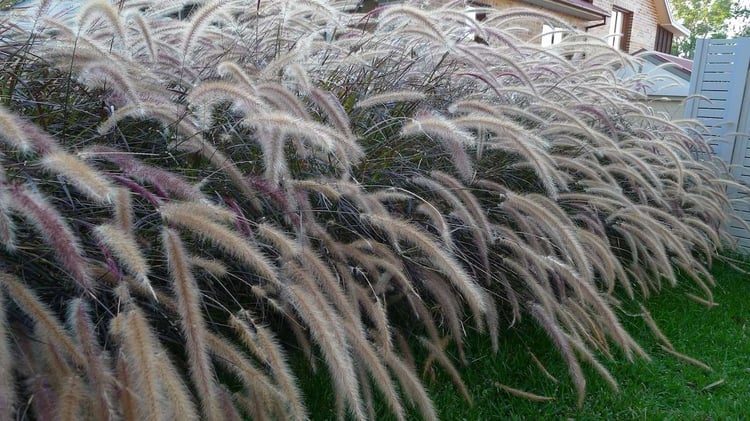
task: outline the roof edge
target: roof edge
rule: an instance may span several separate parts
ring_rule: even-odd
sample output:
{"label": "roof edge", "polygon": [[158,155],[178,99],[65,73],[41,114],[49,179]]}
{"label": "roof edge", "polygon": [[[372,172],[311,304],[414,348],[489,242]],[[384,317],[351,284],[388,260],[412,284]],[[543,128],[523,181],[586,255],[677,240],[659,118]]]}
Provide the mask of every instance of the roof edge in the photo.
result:
{"label": "roof edge", "polygon": [[677,36],[689,37],[692,32],[679,22],[672,13],[672,9],[669,0],[656,0],[655,3],[659,20],[659,24],[672,33]]}
{"label": "roof edge", "polygon": [[563,13],[586,20],[600,20],[610,16],[609,12],[590,3],[580,0],[523,0],[523,2],[551,10]]}

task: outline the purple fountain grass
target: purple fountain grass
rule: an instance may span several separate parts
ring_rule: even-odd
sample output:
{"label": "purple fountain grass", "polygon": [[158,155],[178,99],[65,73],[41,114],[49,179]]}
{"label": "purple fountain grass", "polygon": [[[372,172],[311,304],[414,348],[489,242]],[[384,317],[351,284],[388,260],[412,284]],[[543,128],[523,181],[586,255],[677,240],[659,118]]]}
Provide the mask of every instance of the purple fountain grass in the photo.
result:
{"label": "purple fountain grass", "polygon": [[38,233],[44,238],[67,273],[77,284],[80,288],[87,292],[91,292],[93,288],[92,282],[87,270],[82,250],[78,239],[73,233],[63,217],[44,197],[26,187],[19,185],[12,185],[8,190],[8,195],[11,200],[11,207],[33,225]]}
{"label": "purple fountain grass", "polygon": [[[701,302],[713,306],[709,266],[728,238],[728,189],[749,190],[725,177],[728,170],[711,158],[698,125],[665,119],[639,104],[634,81],[617,80],[616,68],[636,66],[633,60],[542,12],[471,7],[487,15],[481,22],[470,19],[461,1],[430,9],[406,4],[380,8],[366,16],[343,13],[346,1],[260,1],[248,8],[237,2],[139,1],[119,4],[98,0],[83,5],[78,27],[40,15],[34,30],[17,29],[0,47],[22,60],[2,70],[10,106],[0,109],[0,232],[3,290],[32,321],[41,346],[24,339],[32,330],[13,325],[0,334],[0,374],[20,360],[15,376],[30,387],[0,393],[0,411],[26,401],[38,419],[54,416],[199,419],[212,418],[305,419],[308,403],[286,357],[321,367],[331,375],[337,415],[357,419],[379,419],[378,399],[395,419],[407,418],[404,405],[410,401],[426,420],[439,417],[419,376],[412,347],[422,345],[427,351],[426,369],[442,365],[463,395],[467,393],[446,345],[453,340],[463,360],[464,320],[469,312],[479,328],[487,327],[496,353],[502,313],[511,327],[531,319],[541,325],[567,364],[580,400],[587,391],[579,361],[586,361],[615,390],[618,383],[594,355],[648,358],[620,324],[620,298],[640,300],[686,279],[702,291]],[[553,23],[568,35],[563,43],[544,49],[519,31],[527,23]],[[65,271],[86,294],[97,290],[96,300],[86,301],[55,277]],[[57,312],[66,306],[72,335],[61,326]],[[231,393],[216,369],[237,380],[240,386]],[[506,386],[497,385],[508,393],[540,399]],[[428,339],[405,340],[415,328]],[[12,81],[43,80],[43,96],[36,85]],[[380,21],[363,32],[362,25],[375,16]],[[106,323],[111,341],[100,343]],[[18,42],[30,42],[19,56]],[[5,337],[12,351],[1,353]]]}

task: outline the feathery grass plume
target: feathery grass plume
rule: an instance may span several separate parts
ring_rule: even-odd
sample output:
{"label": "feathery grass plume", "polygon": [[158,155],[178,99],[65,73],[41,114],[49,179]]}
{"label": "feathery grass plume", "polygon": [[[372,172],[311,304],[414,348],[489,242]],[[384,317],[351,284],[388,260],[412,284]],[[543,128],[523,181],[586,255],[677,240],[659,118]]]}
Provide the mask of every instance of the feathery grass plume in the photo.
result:
{"label": "feathery grass plume", "polygon": [[151,292],[155,300],[156,295],[148,277],[150,269],[148,264],[140,249],[140,247],[133,235],[121,229],[117,226],[113,224],[102,224],[95,227],[93,231],[97,238],[109,248],[121,264],[145,287]]}
{"label": "feathery grass plume", "polygon": [[[115,175],[110,175],[110,178],[128,189],[149,202],[153,206],[158,208],[162,202],[161,198],[152,193],[140,184],[126,177]],[[115,218],[117,218],[117,210],[115,213]]]}
{"label": "feathery grass plume", "polygon": [[[11,113],[4,111],[4,107],[0,106],[0,128],[3,134],[0,138],[5,140],[6,144],[17,149],[22,153],[29,153],[33,151],[40,155],[44,155],[60,149],[59,142],[51,135],[34,124],[20,117],[16,116]],[[19,138],[14,136],[22,136]]]}
{"label": "feathery grass plume", "polygon": [[137,401],[136,412],[139,419],[162,420],[166,418],[165,407],[171,398],[164,395],[161,385],[157,360],[157,356],[164,352],[142,311],[133,302],[127,303],[128,309],[112,318],[110,322],[110,334],[117,340],[125,362],[124,366],[128,372],[128,378],[132,377],[131,387],[125,390],[133,393],[134,397]]}
{"label": "feathery grass plume", "polygon": [[[284,395],[273,385],[271,380],[266,377],[265,374],[258,370],[248,358],[246,353],[240,350],[227,340],[217,335],[209,333],[207,336],[207,343],[216,363],[222,366],[229,372],[237,376],[237,377],[245,388],[244,392],[250,394],[255,402],[256,408],[260,413],[265,414],[275,409],[276,405],[273,403],[284,399]],[[280,412],[279,416],[284,416]]]}
{"label": "feathery grass plume", "polygon": [[25,125],[23,121],[13,113],[8,110],[3,106],[0,106],[0,140],[3,140],[5,144],[14,148],[26,155],[35,149],[25,133],[24,127]]}
{"label": "feathery grass plume", "polygon": [[74,374],[70,374],[67,378],[60,392],[58,404],[56,411],[58,416],[56,419],[63,421],[74,421],[82,419],[81,407],[84,393],[80,378]]}
{"label": "feathery grass plume", "polygon": [[224,385],[218,385],[218,406],[223,416],[222,420],[231,421],[243,421],[243,419],[238,408],[234,404],[231,393],[227,389]]}
{"label": "feathery grass plume", "polygon": [[16,243],[15,224],[11,218],[9,205],[10,199],[6,190],[7,186],[3,176],[2,169],[0,169],[0,247],[6,251],[11,253],[15,251],[16,247]]}
{"label": "feathery grass plume", "polygon": [[254,85],[240,85],[224,81],[208,81],[200,84],[190,90],[187,100],[196,110],[195,114],[198,121],[203,128],[210,128],[214,123],[213,108],[223,101],[230,101],[234,108],[246,114],[253,114],[263,110],[264,104],[257,98]]}
{"label": "feathery grass plume", "polygon": [[216,69],[218,74],[224,77],[230,77],[234,80],[251,89],[256,84],[251,78],[244,68],[243,68],[235,62],[231,61],[223,61],[217,65]]}
{"label": "feathery grass plume", "polygon": [[454,123],[460,128],[484,129],[496,134],[485,146],[492,149],[499,149],[509,152],[518,154],[524,158],[532,170],[537,174],[547,193],[551,198],[556,198],[559,190],[564,190],[566,186],[555,166],[554,160],[547,150],[549,146],[545,140],[530,133],[522,127],[513,122],[498,118],[478,115],[471,115],[455,118]]}
{"label": "feathery grass plume", "polygon": [[398,33],[408,34],[410,32],[417,33],[434,42],[444,45],[448,44],[444,34],[428,13],[412,6],[406,5],[397,5],[382,9],[378,22],[378,30],[382,32],[390,30],[394,30]]}
{"label": "feathery grass plume", "polygon": [[205,198],[202,193],[194,186],[190,184],[179,176],[170,171],[143,163],[133,157],[131,153],[122,151],[106,146],[92,146],[78,154],[86,159],[91,158],[101,158],[118,165],[123,172],[128,176],[140,182],[150,183],[156,191],[168,192],[177,198],[182,199],[196,201],[200,201]]}
{"label": "feathery grass plume", "polygon": [[205,338],[207,330],[201,311],[200,296],[200,291],[191,271],[186,253],[183,244],[176,232],[164,227],[162,238],[175,293],[179,312],[182,331],[185,338],[188,358],[192,380],[202,404],[203,417],[208,420],[218,420],[222,419],[217,403],[215,375],[210,362]]}
{"label": "feathery grass plume", "polygon": [[318,255],[310,250],[310,248],[303,248],[300,257],[301,267],[307,270],[307,272],[312,278],[316,280],[317,288],[311,285],[311,289],[323,292],[325,296],[329,298],[334,305],[337,311],[339,311],[343,317],[345,323],[355,323],[359,325],[357,316],[352,308],[351,303],[347,298],[341,283],[337,277],[329,267],[320,259]]}
{"label": "feathery grass plume", "polygon": [[212,243],[254,270],[267,281],[275,285],[281,284],[276,271],[269,261],[257,247],[224,226],[195,214],[190,211],[192,207],[187,207],[179,203],[169,203],[160,209],[161,215],[170,223],[178,225],[193,234]]}
{"label": "feathery grass plume", "polygon": [[[404,411],[400,396],[388,370],[376,350],[369,341],[363,338],[361,331],[357,332],[351,324],[348,323],[343,326],[349,331],[352,338],[352,349],[358,360],[357,368],[364,367],[380,390],[383,397],[390,408],[396,420],[402,421],[406,420]],[[363,379],[362,383],[366,382],[366,376],[359,376]],[[361,370],[360,373],[364,374],[365,370]],[[366,387],[370,387],[369,383]]]}
{"label": "feathery grass plume", "polygon": [[113,405],[113,385],[114,375],[111,370],[108,359],[97,340],[95,328],[90,318],[88,304],[82,298],[74,298],[68,305],[68,322],[74,333],[83,355],[88,363],[84,366],[92,394],[92,415],[98,420],[112,420],[116,418]]}
{"label": "feathery grass plume", "polygon": [[158,59],[158,51],[159,47],[153,37],[148,23],[141,13],[134,12],[127,15],[127,18],[132,19],[136,24],[141,36],[143,42],[148,52],[149,58],[152,62],[156,62]]}
{"label": "feathery grass plume", "polygon": [[464,314],[460,304],[444,280],[437,275],[433,273],[422,271],[420,278],[424,279],[423,286],[436,301],[436,303],[439,307],[439,313],[441,317],[447,320],[448,329],[456,345],[459,360],[464,366],[468,365],[463,347],[464,332],[462,322]]}
{"label": "feathery grass plume", "polygon": [[225,276],[230,272],[226,265],[219,260],[215,259],[208,259],[193,255],[188,258],[191,266],[199,268],[217,278],[221,278]]}
{"label": "feathery grass plume", "polygon": [[121,188],[115,188],[114,211],[114,218],[116,226],[123,232],[128,234],[133,235],[133,231],[134,217],[132,200],[130,192],[128,190]]}
{"label": "feathery grass plume", "polygon": [[579,241],[574,234],[573,224],[565,213],[557,206],[555,202],[543,196],[536,194],[531,194],[523,196],[508,192],[502,208],[515,208],[527,217],[531,218],[533,222],[549,239],[555,243],[562,254],[564,259],[570,261],[580,273],[585,281],[590,282],[593,276],[590,263]]}
{"label": "feathery grass plume", "polygon": [[427,96],[425,93],[417,91],[394,91],[371,95],[363,99],[358,101],[354,104],[354,108],[366,109],[380,105],[402,102],[416,102],[426,100]]}
{"label": "feathery grass plume", "polygon": [[414,371],[414,367],[403,361],[394,353],[387,352],[382,355],[388,366],[394,374],[399,380],[402,390],[412,404],[417,406],[421,415],[425,421],[437,421],[438,419],[433,403],[423,385],[417,376]]}
{"label": "feathery grass plume", "polygon": [[249,201],[253,208],[258,210],[262,209],[260,202],[257,198],[258,193],[250,184],[232,159],[228,157],[216,148],[199,137],[194,136],[179,143],[177,147],[187,150],[195,152],[206,159],[212,164],[225,173],[240,192],[245,195],[245,199]]}
{"label": "feathery grass plume", "polygon": [[[332,129],[317,122],[304,120],[281,112],[270,114],[253,116],[243,119],[244,126],[258,130],[272,128],[278,131],[282,139],[288,136],[307,140],[311,147],[315,147],[326,153],[333,153],[341,150],[345,155],[335,157],[346,164],[355,163],[361,159],[364,154],[359,146],[355,143],[353,139],[349,139]],[[305,155],[306,150],[297,150],[298,154]]]}
{"label": "feathery grass plume", "polygon": [[316,292],[316,288],[304,286],[309,283],[306,273],[300,268],[293,265],[286,265],[285,271],[293,282],[285,286],[283,292],[285,300],[291,304],[300,317],[308,326],[312,335],[321,348],[330,371],[336,393],[342,398],[356,420],[362,420],[366,418],[359,391],[359,384],[354,367],[354,361],[350,353],[350,347],[340,319],[331,305]]}
{"label": "feathery grass plume", "polygon": [[233,210],[203,201],[198,202],[194,201],[178,202],[174,201],[166,205],[161,209],[168,211],[171,209],[179,210],[179,212],[196,216],[204,219],[208,221],[224,224],[231,224],[235,222],[237,215]]}
{"label": "feathery grass plume", "polygon": [[440,236],[443,242],[446,246],[446,249],[451,251],[457,249],[451,234],[451,230],[441,212],[431,204],[427,203],[422,203],[417,206],[416,211],[428,217]]}
{"label": "feathery grass plume", "polygon": [[466,151],[465,147],[477,144],[473,135],[467,131],[462,130],[448,119],[435,115],[423,115],[416,118],[401,128],[400,136],[405,137],[423,134],[429,137],[433,136],[440,140],[447,152],[451,155],[452,162],[463,181],[470,182],[474,176],[474,166]]}
{"label": "feathery grass plume", "polygon": [[442,187],[438,189],[442,197],[449,201],[464,221],[475,234],[475,242],[484,273],[484,278],[489,284],[491,277],[491,271],[490,267],[488,245],[492,242],[490,226],[484,210],[480,206],[479,202],[474,195],[467,191],[467,187],[462,184],[457,180],[449,175],[440,171],[435,170],[430,173],[431,177],[437,181]]}
{"label": "feathery grass plume", "polygon": [[14,374],[14,355],[11,349],[7,320],[8,313],[4,293],[0,292],[0,418],[7,419],[13,419],[14,417],[17,395]]}
{"label": "feathery grass plume", "polygon": [[[614,392],[619,392],[619,385],[607,368],[598,361],[591,351],[578,339],[573,337],[574,338],[569,338],[572,346],[584,360],[588,362],[607,383]],[[611,355],[607,357],[611,358]]]}
{"label": "feathery grass plume", "polygon": [[126,103],[142,110],[143,102],[135,83],[130,76],[122,71],[115,63],[104,61],[86,63],[85,67],[81,70],[79,77],[82,82],[88,86],[99,88],[110,87],[113,89],[127,101]]}
{"label": "feathery grass plume", "polygon": [[265,239],[273,244],[273,245],[285,259],[292,259],[300,255],[302,251],[301,244],[288,237],[286,234],[267,223],[262,223],[257,226],[258,236]]}
{"label": "feathery grass plume", "polygon": [[294,375],[279,343],[270,330],[265,327],[255,323],[249,312],[245,310],[241,312],[239,316],[231,315],[229,323],[239,335],[242,341],[255,356],[272,370],[274,378],[287,399],[292,418],[301,420],[308,418],[306,409]]}
{"label": "feathery grass plume", "polygon": [[[66,383],[75,373],[68,360],[58,347],[53,342],[44,342],[39,339],[39,343],[35,348],[35,357],[39,359],[39,367],[45,372],[56,374],[49,377],[49,384],[53,390],[58,393],[66,388]],[[33,336],[36,338],[45,338],[43,330],[33,328]],[[58,407],[62,404],[58,394],[53,401]]]}
{"label": "feathery grass plume", "polygon": [[404,221],[375,215],[362,214],[361,217],[368,222],[379,228],[389,227],[388,230],[396,236],[395,241],[404,241],[417,247],[430,261],[451,283],[462,295],[469,305],[474,315],[475,323],[479,329],[483,326],[482,317],[486,312],[486,307],[488,303],[488,299],[484,290],[472,280],[455,259],[419,229]]}
{"label": "feathery grass plume", "polygon": [[353,139],[355,136],[351,128],[351,123],[346,111],[335,95],[328,91],[313,87],[308,94],[309,97],[325,114],[329,123],[338,131],[347,137]]}
{"label": "feathery grass plume", "polygon": [[278,111],[287,114],[292,118],[296,118],[305,121],[312,121],[311,116],[303,104],[298,97],[294,95],[291,91],[283,86],[273,83],[261,83],[256,86],[258,96]]}
{"label": "feathery grass plume", "polygon": [[78,22],[78,26],[82,28],[90,21],[96,22],[96,18],[102,18],[107,21],[114,34],[119,38],[123,47],[127,45],[125,31],[125,26],[117,10],[106,0],[90,0],[79,10]]}
{"label": "feathery grass plume", "polygon": [[168,356],[162,353],[154,359],[160,380],[160,384],[163,389],[164,395],[169,397],[168,405],[174,420],[198,421],[200,418],[199,413],[195,405],[193,396],[181,376],[182,376]]}
{"label": "feathery grass plume", "polygon": [[391,352],[393,347],[391,332],[385,300],[381,300],[372,290],[373,289],[357,285],[353,281],[347,287],[354,297],[352,301],[359,304],[368,318],[372,323],[377,334],[373,334],[378,346],[382,348],[383,353]]}
{"label": "feathery grass plume", "polygon": [[208,1],[190,15],[187,29],[182,40],[182,56],[188,65],[192,56],[192,51],[195,47],[196,39],[205,35],[208,26],[221,15],[224,9],[232,5],[232,2],[214,1]]}
{"label": "feathery grass plume", "polygon": [[553,315],[548,314],[544,308],[535,303],[528,303],[531,314],[545,331],[555,344],[557,349],[562,355],[568,367],[571,378],[578,394],[578,398],[577,402],[579,407],[583,404],[584,397],[585,397],[586,381],[578,361],[574,353],[567,336],[562,330]]}
{"label": "feathery grass plume", "polygon": [[457,180],[448,174],[434,169],[429,175],[449,188],[452,189],[465,205],[474,218],[480,228],[486,241],[491,241],[489,235],[491,231],[490,224],[485,211],[481,206],[475,195],[471,193],[467,187],[462,184]]}
{"label": "feathery grass plume", "polygon": [[157,121],[167,128],[173,128],[177,134],[186,137],[193,136],[200,131],[196,122],[188,116],[184,105],[173,104],[163,100],[158,102],[154,101],[150,98],[138,104],[125,104],[116,108],[105,121],[101,122],[97,127],[97,133],[104,135],[116,128],[119,123],[127,118],[149,119]]}
{"label": "feathery grass plume", "polygon": [[86,359],[74,343],[69,334],[49,308],[37,295],[29,286],[23,284],[17,277],[12,274],[0,272],[0,284],[5,290],[10,298],[17,304],[20,309],[34,321],[35,325],[35,329],[39,334],[44,336],[49,343],[54,343],[60,350],[64,352],[65,356],[71,359],[74,365],[80,367],[85,367],[87,363]]}
{"label": "feathery grass plume", "polygon": [[116,352],[115,372],[117,379],[116,385],[117,395],[121,415],[124,421],[137,421],[136,397],[134,393],[134,386],[131,380],[131,377],[127,367],[126,358],[122,352]]}

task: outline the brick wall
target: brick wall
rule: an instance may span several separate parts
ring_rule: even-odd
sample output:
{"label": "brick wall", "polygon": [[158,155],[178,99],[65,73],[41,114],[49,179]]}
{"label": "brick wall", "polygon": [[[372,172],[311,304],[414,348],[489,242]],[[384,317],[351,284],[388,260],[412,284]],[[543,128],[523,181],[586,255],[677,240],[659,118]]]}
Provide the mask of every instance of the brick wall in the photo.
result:
{"label": "brick wall", "polygon": [[[653,0],[594,0],[593,4],[598,7],[611,12],[615,6],[626,11],[632,12],[632,22],[630,42],[626,52],[632,53],[642,49],[652,50],[654,46],[657,28],[658,24],[657,15]],[[606,25],[588,30],[592,35],[603,37],[608,35],[610,29],[609,20]]]}
{"label": "brick wall", "polygon": [[[632,13],[631,34],[626,53],[633,53],[641,49],[652,50],[654,46],[658,24],[657,13],[653,0],[593,0],[593,5],[610,12],[616,7]],[[588,26],[593,26],[601,22],[593,21],[585,21],[562,13],[551,11],[517,0],[479,0],[483,3],[493,7],[500,8],[523,7],[533,9],[557,17],[580,30],[584,30]],[[531,19],[525,22],[518,20],[518,27],[525,28],[526,35],[518,34],[520,38],[528,39],[542,34],[542,27],[540,21]],[[610,19],[608,18],[605,25],[591,28],[587,32],[597,37],[606,37],[610,30]],[[448,0],[430,0],[434,4],[444,3]]]}

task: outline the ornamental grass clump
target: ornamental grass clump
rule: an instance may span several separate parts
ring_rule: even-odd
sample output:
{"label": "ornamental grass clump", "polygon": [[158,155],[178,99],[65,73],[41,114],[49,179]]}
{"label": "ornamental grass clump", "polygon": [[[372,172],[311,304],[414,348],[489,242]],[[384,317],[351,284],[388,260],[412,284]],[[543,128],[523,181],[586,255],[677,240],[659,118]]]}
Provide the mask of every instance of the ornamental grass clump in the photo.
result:
{"label": "ornamental grass clump", "polygon": [[[552,17],[524,10],[478,9],[487,19],[474,22],[458,3],[427,9],[407,4],[381,8],[362,16],[347,1],[97,1],[84,4],[76,16],[60,20],[40,12],[2,20],[0,29],[2,66],[0,121],[0,371],[2,417],[86,419],[304,419],[310,416],[290,359],[299,359],[330,375],[338,418],[375,419],[373,399],[382,399],[395,419],[404,419],[412,406],[425,420],[438,418],[418,372],[435,361],[449,373],[460,391],[467,391],[454,364],[466,363],[462,347],[467,325],[490,336],[497,351],[500,332],[528,318],[541,325],[565,360],[581,401],[587,389],[581,363],[589,364],[616,388],[616,382],[598,358],[612,358],[615,347],[627,358],[648,357],[618,321],[620,300],[644,300],[677,280],[677,270],[693,276],[693,297],[712,304],[710,260],[732,242],[723,229],[731,215],[726,187],[743,188],[730,180],[692,124],[669,121],[638,101],[637,82],[617,79],[617,69],[634,63],[602,42],[572,30],[562,43],[546,49],[524,39],[527,21],[550,22]],[[445,351],[448,341],[457,346],[458,362]]]}

